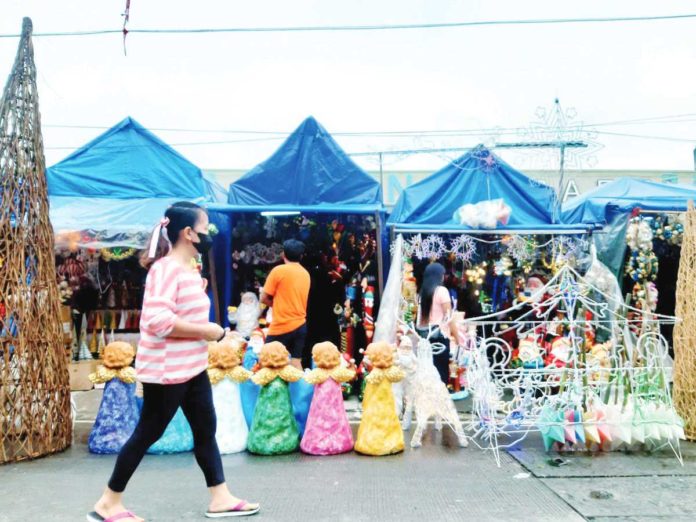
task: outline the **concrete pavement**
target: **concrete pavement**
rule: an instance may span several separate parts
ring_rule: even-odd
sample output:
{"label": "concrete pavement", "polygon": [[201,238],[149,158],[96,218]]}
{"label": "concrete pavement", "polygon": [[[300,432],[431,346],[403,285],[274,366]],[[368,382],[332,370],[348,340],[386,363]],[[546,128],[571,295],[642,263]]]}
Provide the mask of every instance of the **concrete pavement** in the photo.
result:
{"label": "concrete pavement", "polygon": [[[696,510],[696,446],[684,443],[684,468],[671,453],[643,454],[565,455],[562,467],[552,461],[557,455],[543,453],[540,440],[532,437],[521,446],[501,455],[501,467],[497,468],[493,455],[472,445],[466,449],[457,448],[455,436],[446,428],[442,434],[430,430],[422,448],[391,457],[373,458],[350,454],[333,457],[314,457],[298,454],[276,457],[261,457],[244,454],[223,457],[225,469],[233,493],[263,503],[262,512],[252,519],[260,521],[337,521],[472,520],[481,521],[672,520],[693,520]],[[114,457],[89,455],[85,445],[94,404],[98,404],[98,392],[80,397],[77,423],[75,445],[66,452],[42,459],[0,467],[0,522],[44,520],[80,521],[99,495],[113,466]],[[206,493],[202,476],[191,454],[167,456],[147,456],[128,488],[127,505],[149,521],[200,521],[206,506]]]}

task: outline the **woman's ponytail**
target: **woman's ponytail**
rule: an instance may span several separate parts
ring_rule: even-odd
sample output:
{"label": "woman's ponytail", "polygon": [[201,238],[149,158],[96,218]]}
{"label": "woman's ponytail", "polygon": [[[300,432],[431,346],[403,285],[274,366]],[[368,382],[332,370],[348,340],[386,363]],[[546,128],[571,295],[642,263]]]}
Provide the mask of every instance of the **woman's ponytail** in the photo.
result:
{"label": "woman's ponytail", "polygon": [[140,263],[144,268],[149,269],[154,262],[167,255],[171,249],[177,242],[182,231],[188,227],[194,228],[201,213],[206,214],[205,209],[195,203],[184,201],[172,204],[166,211],[164,217],[154,229],[146,250],[143,251],[140,258]]}
{"label": "woman's ponytail", "polygon": [[151,267],[154,262],[167,255],[171,248],[171,244],[167,234],[167,225],[169,225],[169,219],[165,217],[156,226],[153,231],[149,242],[148,243],[148,248],[142,251],[140,259],[140,263],[143,268],[148,269]]}

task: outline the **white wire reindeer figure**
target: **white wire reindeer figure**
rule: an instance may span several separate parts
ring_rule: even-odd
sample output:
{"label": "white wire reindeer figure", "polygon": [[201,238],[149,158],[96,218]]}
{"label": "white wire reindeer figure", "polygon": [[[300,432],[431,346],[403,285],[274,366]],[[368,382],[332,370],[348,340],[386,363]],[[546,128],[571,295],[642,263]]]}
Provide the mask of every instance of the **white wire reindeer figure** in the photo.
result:
{"label": "white wire reindeer figure", "polygon": [[[411,367],[406,373],[404,384],[404,399],[405,407],[402,424],[404,430],[410,429],[414,411],[416,418],[416,428],[410,443],[412,448],[420,447],[422,443],[422,437],[430,419],[434,419],[435,429],[440,431],[444,421],[451,427],[457,436],[460,446],[468,447],[468,440],[465,434],[455,406],[445,385],[442,381],[433,363],[433,349],[439,353],[447,347],[440,343],[431,343],[430,339],[438,334],[439,329],[430,327],[427,338],[419,337],[415,367]],[[409,331],[417,335],[413,328],[409,326]]]}

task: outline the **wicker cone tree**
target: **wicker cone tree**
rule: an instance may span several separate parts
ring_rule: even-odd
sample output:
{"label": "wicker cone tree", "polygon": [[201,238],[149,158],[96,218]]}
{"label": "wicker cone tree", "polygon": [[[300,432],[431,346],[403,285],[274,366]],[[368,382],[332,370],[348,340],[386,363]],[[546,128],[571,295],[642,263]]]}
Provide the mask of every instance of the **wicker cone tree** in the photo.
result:
{"label": "wicker cone tree", "polygon": [[676,293],[676,316],[682,320],[676,326],[673,334],[675,359],[674,364],[674,380],[673,397],[675,406],[685,422],[685,432],[687,439],[692,440],[696,439],[696,287],[696,211],[690,201],[689,208],[685,215],[685,226],[682,245]]}
{"label": "wicker cone tree", "polygon": [[49,211],[32,39],[32,22],[25,18],[15,63],[0,100],[0,463],[38,457],[63,450],[69,446],[72,438],[69,379],[64,351],[53,250],[53,233],[49,218]]}

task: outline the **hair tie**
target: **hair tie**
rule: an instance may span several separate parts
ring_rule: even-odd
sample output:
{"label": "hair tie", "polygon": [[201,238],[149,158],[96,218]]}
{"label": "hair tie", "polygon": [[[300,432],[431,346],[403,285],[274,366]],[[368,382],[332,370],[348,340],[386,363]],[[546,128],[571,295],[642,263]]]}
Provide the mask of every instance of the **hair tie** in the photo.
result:
{"label": "hair tie", "polygon": [[155,258],[160,237],[164,231],[166,241],[170,241],[169,240],[166,234],[166,227],[170,222],[169,218],[164,217],[156,226],[153,231],[150,244],[148,257],[151,259]]}

